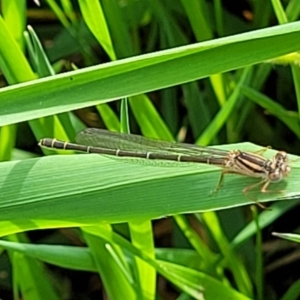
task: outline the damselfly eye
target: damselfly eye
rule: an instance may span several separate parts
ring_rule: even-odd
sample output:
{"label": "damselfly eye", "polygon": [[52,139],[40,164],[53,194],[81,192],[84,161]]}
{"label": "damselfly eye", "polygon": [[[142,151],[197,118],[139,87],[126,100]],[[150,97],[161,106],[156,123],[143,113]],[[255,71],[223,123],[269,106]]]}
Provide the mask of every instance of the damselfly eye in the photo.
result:
{"label": "damselfly eye", "polygon": [[287,153],[283,151],[279,151],[276,155],[277,156],[275,156],[277,160],[287,161]]}
{"label": "damselfly eye", "polygon": [[278,182],[282,180],[283,176],[281,172],[278,171],[280,170],[276,170],[276,171],[269,173],[269,175],[268,176],[270,181],[273,182]]}
{"label": "damselfly eye", "polygon": [[286,176],[291,172],[291,168],[289,166],[285,165],[282,166],[282,171],[284,174],[284,176]]}

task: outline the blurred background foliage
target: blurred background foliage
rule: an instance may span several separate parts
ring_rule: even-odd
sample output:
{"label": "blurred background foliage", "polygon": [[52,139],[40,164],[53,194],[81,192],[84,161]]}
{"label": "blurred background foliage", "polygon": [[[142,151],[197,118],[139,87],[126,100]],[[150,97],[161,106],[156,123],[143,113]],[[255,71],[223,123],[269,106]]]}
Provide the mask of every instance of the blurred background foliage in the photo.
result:
{"label": "blurred background foliage", "polygon": [[[288,1],[242,0],[238,1],[222,0],[162,0],[99,0],[107,27],[97,32],[97,22],[102,23],[97,14],[94,19],[86,1],[49,1],[40,1],[40,7],[33,1],[1,1],[1,14],[8,30],[26,56],[33,71],[31,79],[53,75],[121,59],[247,32],[299,20],[300,10],[300,1]],[[64,114],[57,116],[66,131],[66,139],[73,139],[77,131],[85,126],[90,127],[108,128],[112,130],[127,130],[129,125],[131,131],[149,136],[192,143],[197,142],[204,145],[225,144],[248,141],[264,146],[270,146],[295,154],[299,154],[299,142],[298,83],[298,54],[296,53],[221,74],[216,74],[199,80],[154,91],[128,99],[128,113],[126,100],[118,101],[75,110],[67,118]],[[299,286],[299,246],[270,237],[273,231],[294,232],[298,230],[299,206],[294,208],[276,219],[262,231],[264,266],[260,273],[254,267],[256,252],[252,239],[240,248],[237,256],[243,263],[254,285],[246,293],[236,281],[237,277],[231,274],[226,277],[232,270],[223,270],[222,279],[225,286],[231,284],[247,297],[259,299],[297,299],[287,294],[288,288]],[[58,119],[47,119],[42,121],[32,121],[7,125],[0,128],[0,156],[2,161],[29,158],[43,154],[37,145],[37,140],[49,133],[49,128],[43,128],[43,122],[50,122],[54,128]],[[103,284],[97,274],[59,268],[49,264],[48,268],[56,290],[60,290],[60,299],[100,299],[104,295]],[[183,233],[183,217],[175,222],[170,218],[153,222],[153,232],[156,248],[192,248]],[[83,246],[87,243],[77,229],[58,229],[60,230],[36,231],[21,235],[17,240],[41,244],[53,244]],[[250,215],[248,210],[233,208],[218,214],[221,226],[230,241],[256,213]],[[9,254],[2,253],[0,263],[3,276],[0,282],[0,298],[11,299],[12,291],[17,288],[12,285],[12,269],[9,263]],[[217,246],[207,231],[209,217],[198,216],[187,216],[193,230],[204,238],[205,242],[215,251],[222,245],[221,237]],[[156,299],[190,299],[162,277],[158,278]],[[6,62],[2,43],[0,88],[22,82],[22,78],[12,74],[8,66],[14,62]],[[119,224],[114,230],[124,236],[128,236],[128,230]],[[25,38],[20,34],[30,25]],[[234,102],[229,109],[225,109],[230,101]],[[43,50],[38,50],[39,40]],[[240,92],[234,94],[238,86]],[[49,134],[55,135],[56,129]]]}

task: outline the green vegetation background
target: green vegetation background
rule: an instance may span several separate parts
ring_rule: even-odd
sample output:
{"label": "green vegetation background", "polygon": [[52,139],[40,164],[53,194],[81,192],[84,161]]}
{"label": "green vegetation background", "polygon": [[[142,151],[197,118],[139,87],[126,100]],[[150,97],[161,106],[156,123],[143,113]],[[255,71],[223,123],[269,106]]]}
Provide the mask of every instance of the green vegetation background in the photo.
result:
{"label": "green vegetation background", "polygon": [[[85,127],[102,127],[117,131],[130,131],[154,138],[183,141],[205,145],[224,144],[220,148],[256,151],[268,145],[298,155],[300,133],[298,108],[300,87],[299,58],[300,24],[300,1],[241,1],[233,6],[230,1],[177,0],[173,1],[119,1],[113,0],[41,1],[41,8],[25,1],[2,0],[1,5],[0,28],[0,68],[2,72],[0,98],[0,195],[1,265],[6,275],[0,282],[0,294],[31,299],[92,299],[94,292],[97,297],[105,291],[110,299],[220,299],[297,299],[299,295],[299,272],[294,272],[280,280],[283,270],[293,270],[285,260],[292,252],[292,242],[275,244],[269,234],[273,229],[295,231],[298,226],[284,227],[286,220],[293,225],[298,211],[300,165],[296,157],[290,156],[292,174],[273,188],[279,192],[261,194],[258,190],[253,192],[253,198],[265,202],[274,201],[270,209],[258,212],[258,207],[247,208],[254,203],[241,192],[256,180],[233,175],[226,176],[222,189],[214,193],[221,171],[211,166],[149,165],[145,163],[126,162],[97,155],[64,154],[61,150],[45,158],[37,146],[37,141],[45,136],[74,141],[76,133]],[[72,276],[59,273],[54,266],[73,271]],[[158,234],[167,223],[167,234],[160,241]],[[88,271],[87,282],[83,282],[84,275],[77,271]],[[266,156],[270,157],[275,153],[268,149]],[[74,276],[82,283],[76,287]],[[288,254],[280,252],[282,248],[289,250]],[[45,155],[54,153],[45,149]]]}

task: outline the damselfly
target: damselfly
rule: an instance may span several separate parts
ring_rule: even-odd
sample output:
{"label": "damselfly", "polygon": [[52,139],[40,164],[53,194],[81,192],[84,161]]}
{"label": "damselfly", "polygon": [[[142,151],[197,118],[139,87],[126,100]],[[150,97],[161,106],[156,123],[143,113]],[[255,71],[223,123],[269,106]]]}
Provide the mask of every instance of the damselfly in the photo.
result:
{"label": "damselfly", "polygon": [[41,147],[80,151],[90,153],[95,153],[121,157],[141,158],[152,160],[161,160],[176,161],[186,163],[203,163],[217,166],[223,168],[217,189],[221,186],[225,174],[233,173],[262,179],[260,181],[246,188],[242,191],[246,194],[255,187],[261,185],[261,192],[267,192],[267,188],[270,183],[275,183],[280,181],[290,173],[291,169],[288,163],[287,154],[282,151],[277,152],[273,158],[268,159],[261,155],[265,150],[255,153],[238,150],[229,151],[225,150],[182,143],[170,142],[151,139],[136,135],[121,133],[116,133],[94,128],[89,128],[80,132],[76,137],[77,144],[58,140],[51,138],[44,138],[38,143]]}

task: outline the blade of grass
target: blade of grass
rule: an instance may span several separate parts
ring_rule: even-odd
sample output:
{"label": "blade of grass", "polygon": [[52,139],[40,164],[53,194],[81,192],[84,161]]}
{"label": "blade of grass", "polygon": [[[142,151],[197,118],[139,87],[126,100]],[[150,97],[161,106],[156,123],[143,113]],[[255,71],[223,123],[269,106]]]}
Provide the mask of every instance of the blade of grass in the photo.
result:
{"label": "blade of grass", "polygon": [[[216,40],[140,56],[85,69],[25,83],[12,87],[0,89],[0,125],[19,122],[74,109],[106,102],[125,97],[139,94],[153,90],[205,77],[217,73],[239,68],[297,50],[297,45],[300,38],[300,23],[294,23]],[[0,47],[1,55],[4,50]],[[157,78],[158,73],[160,77],[159,82]],[[249,48],[253,49],[250,54]]]}
{"label": "blade of grass", "polygon": [[[154,166],[148,165],[148,161],[125,162],[119,159],[111,159],[96,155],[59,155],[22,161],[5,162],[0,164],[0,187],[1,191],[0,200],[0,228],[1,234],[7,234],[18,226],[21,230],[37,228],[47,228],[61,226],[92,224],[100,222],[114,223],[159,218],[169,215],[191,212],[208,211],[254,203],[242,193],[242,189],[252,184],[258,180],[236,175],[228,175],[225,179],[223,187],[219,192],[213,193],[218,182],[221,170],[212,166],[200,165],[178,166],[177,164]],[[251,197],[263,202],[273,200],[297,198],[300,194],[298,180],[300,172],[299,163],[292,162],[292,172],[287,179],[277,184],[273,188],[286,191],[282,193],[270,193],[262,194],[259,190],[251,192]],[[245,149],[245,145],[231,145],[232,148]],[[248,144],[246,148],[250,150],[261,149]]]}

